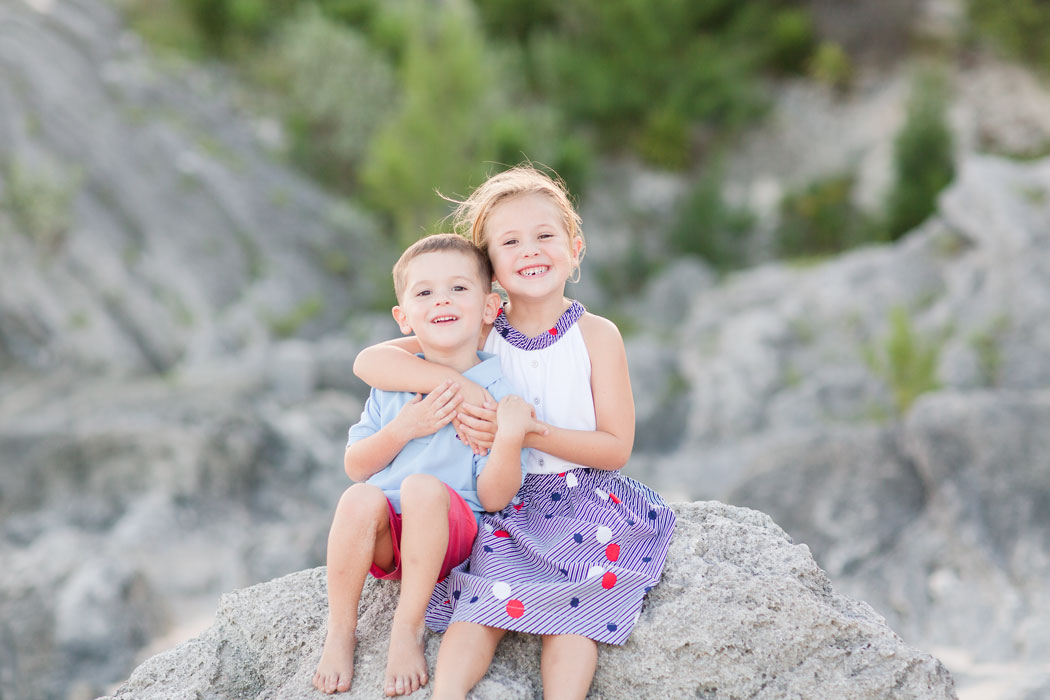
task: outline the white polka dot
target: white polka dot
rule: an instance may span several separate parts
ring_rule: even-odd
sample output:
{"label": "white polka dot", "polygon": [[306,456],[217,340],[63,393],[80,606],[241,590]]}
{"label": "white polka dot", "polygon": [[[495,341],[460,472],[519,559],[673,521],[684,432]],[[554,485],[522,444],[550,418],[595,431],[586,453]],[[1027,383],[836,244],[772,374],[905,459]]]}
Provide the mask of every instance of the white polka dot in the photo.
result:
{"label": "white polka dot", "polygon": [[492,586],[492,594],[499,600],[503,600],[507,598],[511,595],[511,588],[506,582],[499,582]]}
{"label": "white polka dot", "polygon": [[605,572],[604,568],[598,565],[595,565],[590,568],[587,574],[587,579],[597,576],[602,576]]}
{"label": "white polka dot", "polygon": [[517,496],[516,496],[511,500],[511,504],[514,505],[521,503],[521,498]]}
{"label": "white polka dot", "polygon": [[600,526],[597,530],[596,534],[596,538],[599,543],[604,544],[610,541],[612,537],[612,533],[611,529],[605,526]]}
{"label": "white polka dot", "polygon": [[566,475],[566,484],[568,488],[575,488],[578,484],[578,480],[576,475],[571,472]]}
{"label": "white polka dot", "polygon": [[595,492],[598,496],[604,500],[606,500],[609,498],[609,494],[605,491],[599,488],[595,488]]}
{"label": "white polka dot", "polygon": [[492,533],[494,530],[494,526],[489,523],[484,523],[484,526],[487,532]]}

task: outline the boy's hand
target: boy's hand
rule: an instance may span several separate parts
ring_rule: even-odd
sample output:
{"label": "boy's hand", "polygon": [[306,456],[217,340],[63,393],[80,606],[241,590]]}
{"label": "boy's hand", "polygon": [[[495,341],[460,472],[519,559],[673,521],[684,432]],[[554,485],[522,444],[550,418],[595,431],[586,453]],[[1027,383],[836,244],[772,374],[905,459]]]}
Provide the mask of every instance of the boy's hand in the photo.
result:
{"label": "boy's hand", "polygon": [[407,441],[435,433],[450,422],[456,415],[456,409],[462,400],[458,385],[447,379],[424,398],[417,394],[414,399],[405,405],[394,420],[400,433]]}
{"label": "boy's hand", "polygon": [[526,433],[535,432],[546,434],[547,430],[546,426],[535,419],[534,408],[520,397],[515,395],[507,395],[499,402],[496,414],[496,418],[498,429],[498,434],[514,436],[517,440],[523,438]]}

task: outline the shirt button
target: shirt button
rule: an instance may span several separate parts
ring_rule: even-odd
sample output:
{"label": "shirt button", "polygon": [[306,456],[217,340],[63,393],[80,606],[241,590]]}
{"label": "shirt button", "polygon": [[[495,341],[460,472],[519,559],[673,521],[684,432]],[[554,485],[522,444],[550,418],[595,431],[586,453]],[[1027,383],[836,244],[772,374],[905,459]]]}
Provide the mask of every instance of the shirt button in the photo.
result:
{"label": "shirt button", "polygon": [[538,397],[534,397],[533,401],[535,405],[539,405],[540,403],[540,398]]}
{"label": "shirt button", "polygon": [[539,364],[538,360],[534,360],[536,359],[532,360],[531,365],[533,368],[537,368],[539,365]]}
{"label": "shirt button", "polygon": [[542,458],[541,457],[538,461],[539,466],[543,466],[544,464],[544,459]]}

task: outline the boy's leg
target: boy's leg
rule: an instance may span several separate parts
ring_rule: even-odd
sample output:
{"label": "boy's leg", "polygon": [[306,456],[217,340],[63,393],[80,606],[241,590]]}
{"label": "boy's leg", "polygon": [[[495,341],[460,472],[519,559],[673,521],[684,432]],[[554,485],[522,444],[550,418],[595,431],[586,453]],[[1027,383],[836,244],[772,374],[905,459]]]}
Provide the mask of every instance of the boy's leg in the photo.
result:
{"label": "boy's leg", "polygon": [[373,562],[385,569],[391,568],[393,554],[389,526],[388,503],[382,491],[375,486],[361,483],[352,486],[344,492],[337,507],[327,544],[327,585],[329,604],[328,628],[322,655],[312,683],[317,689],[327,693],[342,692],[349,690],[352,678],[358,605],[366,576]]}
{"label": "boy's leg", "polygon": [[582,635],[543,635],[541,658],[541,674],[544,700],[559,700],[566,699],[581,700],[587,696],[596,668],[597,660],[597,642]]}
{"label": "boy's leg", "polygon": [[432,700],[461,700],[484,676],[490,665],[499,641],[506,634],[506,630],[468,622],[455,622],[450,625],[445,633],[440,646],[436,666]]}
{"label": "boy's leg", "polygon": [[424,619],[427,605],[440,574],[449,541],[449,525],[450,493],[446,484],[432,475],[414,474],[403,481],[401,487],[402,529],[400,546],[402,574],[401,594],[392,625],[384,690],[388,696],[409,694],[427,682],[427,671],[423,645]]}

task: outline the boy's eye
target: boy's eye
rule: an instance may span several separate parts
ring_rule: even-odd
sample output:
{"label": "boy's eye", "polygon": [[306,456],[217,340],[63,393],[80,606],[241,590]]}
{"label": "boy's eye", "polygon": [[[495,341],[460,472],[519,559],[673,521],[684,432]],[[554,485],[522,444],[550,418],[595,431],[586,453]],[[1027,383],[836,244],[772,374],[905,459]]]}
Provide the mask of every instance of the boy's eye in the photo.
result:
{"label": "boy's eye", "polygon": [[507,239],[501,244],[505,246],[515,244],[518,242],[517,239]]}
{"label": "boy's eye", "polygon": [[426,296],[430,294],[430,290],[421,290],[415,295],[418,296]]}
{"label": "boy's eye", "polygon": [[553,238],[553,234],[549,233],[541,233],[539,236],[540,240],[541,239]]}
{"label": "boy's eye", "polygon": [[456,285],[453,287],[453,291],[466,291],[467,289],[468,288],[462,285]]}

